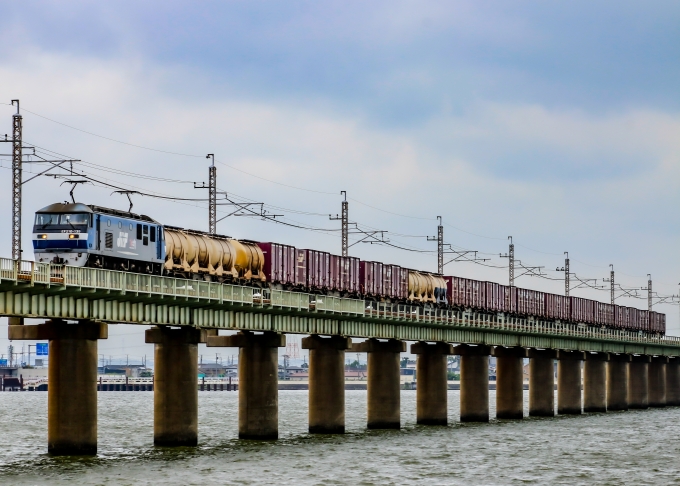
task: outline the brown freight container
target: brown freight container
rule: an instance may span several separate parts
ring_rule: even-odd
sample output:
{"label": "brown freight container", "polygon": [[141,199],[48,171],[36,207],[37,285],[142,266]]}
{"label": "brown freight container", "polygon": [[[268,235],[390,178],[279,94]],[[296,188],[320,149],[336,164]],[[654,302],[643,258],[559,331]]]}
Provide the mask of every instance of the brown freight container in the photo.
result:
{"label": "brown freight container", "polygon": [[[306,262],[306,274],[305,278],[306,286],[309,290],[316,291],[327,289],[330,284],[330,253],[306,249],[304,250],[298,250],[298,264],[300,259],[300,252],[304,253],[303,257]],[[298,270],[301,268],[298,265]]]}
{"label": "brown freight container", "polygon": [[392,299],[406,299],[408,296],[408,270],[397,265],[384,264],[383,267],[383,295]]}
{"label": "brown freight container", "polygon": [[503,301],[501,294],[501,285],[497,283],[491,282],[484,282],[486,299],[486,309],[493,312],[501,312],[504,308]]}
{"label": "brown freight container", "polygon": [[569,297],[554,294],[544,293],[545,305],[545,313],[547,318],[562,320],[570,320],[570,301]]}
{"label": "brown freight container", "polygon": [[344,292],[357,293],[359,290],[359,259],[355,257],[346,257],[334,255],[329,255],[329,289]]}
{"label": "brown freight container", "polygon": [[383,264],[380,262],[370,262],[361,260],[360,263],[360,291],[362,294],[374,297],[380,297],[384,295],[383,288]]}
{"label": "brown freight container", "polygon": [[629,320],[628,324],[630,330],[637,331],[642,330],[640,324],[640,311],[635,308],[628,307],[628,312]]}
{"label": "brown freight container", "polygon": [[465,307],[465,279],[460,277],[450,276],[443,277],[447,283],[447,297],[450,305],[460,307]]}
{"label": "brown freight container", "polygon": [[285,285],[303,285],[303,282],[298,282],[296,272],[296,250],[293,246],[280,244],[271,242],[258,242],[257,244],[260,248],[264,256],[264,263],[263,270],[268,281],[274,283],[279,283]]}
{"label": "brown freight container", "polygon": [[615,306],[611,304],[596,301],[594,305],[595,305],[595,315],[594,324],[598,325],[602,325],[610,327],[615,327]]}
{"label": "brown freight container", "polygon": [[619,329],[629,329],[629,321],[628,308],[624,306],[615,305],[615,327]]}
{"label": "brown freight container", "polygon": [[481,281],[470,279],[465,279],[466,297],[466,305],[474,309],[484,309],[486,305],[486,293],[485,295],[486,288]]}
{"label": "brown freight container", "polygon": [[646,310],[638,310],[639,318],[639,324],[640,330],[642,330],[646,332],[650,332],[649,319],[649,312]]}

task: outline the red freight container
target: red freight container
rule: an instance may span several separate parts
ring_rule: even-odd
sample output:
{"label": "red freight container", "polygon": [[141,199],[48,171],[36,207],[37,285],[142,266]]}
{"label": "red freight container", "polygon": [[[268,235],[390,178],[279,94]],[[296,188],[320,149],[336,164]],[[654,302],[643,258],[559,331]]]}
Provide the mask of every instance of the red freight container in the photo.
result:
{"label": "red freight container", "polygon": [[383,264],[380,262],[374,262],[360,261],[360,289],[362,294],[379,297],[384,295],[383,288]]}
{"label": "red freight container", "polygon": [[615,305],[615,327],[621,329],[629,329],[629,315],[627,307]]}
{"label": "red freight container", "polygon": [[465,295],[464,300],[465,306],[476,309],[481,309],[485,308],[486,302],[486,297],[485,292],[486,288],[483,284],[483,282],[471,279],[462,279],[464,282]]}
{"label": "red freight container", "polygon": [[503,297],[501,294],[501,285],[496,283],[490,282],[484,282],[486,289],[486,309],[493,312],[501,312],[504,308]]}
{"label": "red freight container", "polygon": [[443,278],[447,281],[447,296],[450,305],[455,306],[461,307],[465,307],[465,279],[459,277],[447,276]]}
{"label": "red freight container", "polygon": [[383,291],[385,296],[394,299],[404,299],[408,298],[408,270],[397,265],[391,265],[385,264],[383,267]]}
{"label": "red freight container", "polygon": [[665,334],[666,330],[666,318],[665,314],[663,314],[652,311],[649,316],[650,324],[650,332],[654,333],[658,333]]}
{"label": "red freight container", "polygon": [[511,313],[517,313],[517,287],[503,286],[503,290],[505,305],[506,306],[505,311]]}
{"label": "red freight container", "polygon": [[355,257],[345,257],[334,255],[330,255],[330,264],[329,275],[330,281],[329,288],[332,290],[355,293],[359,291],[359,259]]}
{"label": "red freight container", "polygon": [[638,311],[639,315],[639,326],[641,330],[649,332],[650,331],[649,322],[649,312],[645,310],[640,310]]}
{"label": "red freight container", "polygon": [[312,290],[318,290],[326,288],[330,285],[330,253],[306,249],[304,250],[298,250],[298,270],[300,270],[300,264],[301,257],[306,263],[306,273],[305,277],[306,287]]}
{"label": "red freight container", "polygon": [[523,315],[529,315],[539,317],[545,317],[545,298],[543,293],[536,291],[527,289],[517,288],[517,302],[516,313]]}
{"label": "red freight container", "polygon": [[594,301],[587,299],[575,297],[570,297],[571,319],[572,321],[582,323],[594,323],[595,318]]}
{"label": "red freight container", "polygon": [[298,281],[296,273],[296,249],[292,246],[269,242],[257,243],[261,250],[264,256],[264,263],[263,270],[268,282],[289,285],[304,285],[305,281]]}
{"label": "red freight container", "polygon": [[599,325],[603,325],[611,327],[615,326],[615,305],[595,301],[594,304],[595,313],[594,324]]}
{"label": "red freight container", "polygon": [[546,317],[553,319],[566,320],[570,320],[570,297],[553,294],[544,293],[545,307],[545,313]]}

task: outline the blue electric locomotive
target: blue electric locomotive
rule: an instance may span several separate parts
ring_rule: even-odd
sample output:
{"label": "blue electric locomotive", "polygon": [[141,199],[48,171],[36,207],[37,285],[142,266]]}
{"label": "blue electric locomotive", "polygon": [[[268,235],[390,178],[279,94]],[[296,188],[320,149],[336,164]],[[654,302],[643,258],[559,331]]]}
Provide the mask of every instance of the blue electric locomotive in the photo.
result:
{"label": "blue electric locomotive", "polygon": [[40,210],[36,213],[33,231],[33,244],[36,261],[48,262],[80,267],[91,267],[161,275],[165,258],[165,251],[163,226],[149,217],[112,209],[78,203],[55,203]]}

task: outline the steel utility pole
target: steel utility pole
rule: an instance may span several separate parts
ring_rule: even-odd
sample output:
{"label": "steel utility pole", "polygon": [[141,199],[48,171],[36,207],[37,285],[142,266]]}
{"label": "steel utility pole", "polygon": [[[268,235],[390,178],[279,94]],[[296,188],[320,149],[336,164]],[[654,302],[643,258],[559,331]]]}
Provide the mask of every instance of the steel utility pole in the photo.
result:
{"label": "steel utility pole", "polygon": [[512,287],[514,286],[514,245],[512,241],[512,235],[507,238],[510,240],[509,249],[509,286]]}
{"label": "steel utility pole", "polygon": [[569,265],[569,259],[568,252],[564,252],[566,256],[565,261],[565,268],[564,266],[565,274],[565,296],[569,298],[570,283],[570,279],[569,274],[570,270]]}
{"label": "steel utility pole", "polygon": [[340,191],[341,195],[343,195],[344,199],[341,203],[341,214],[339,218],[337,215],[334,217],[329,214],[329,220],[341,220],[341,244],[342,256],[344,257],[348,256],[348,250],[349,246],[348,241],[348,228],[349,224],[348,217],[348,202],[346,196],[346,191]]}
{"label": "steel utility pole", "polygon": [[15,260],[21,260],[21,219],[22,197],[22,116],[20,115],[19,100],[11,100],[13,106],[16,101],[17,108],[17,112],[13,117],[13,140],[12,177],[12,258]]}
{"label": "steel utility pole", "polygon": [[209,169],[209,181],[207,187],[204,182],[200,186],[194,183],[194,188],[199,189],[208,189],[209,191],[208,197],[209,205],[209,234],[216,234],[216,226],[217,222],[216,213],[216,208],[217,204],[216,197],[217,193],[216,186],[216,168],[214,162],[214,154],[207,154],[205,158],[213,160]]}
{"label": "steel utility pole", "polygon": [[610,278],[611,304],[614,305],[615,303],[615,277],[613,268],[613,264],[610,264],[611,271],[610,272]]}
{"label": "steel utility pole", "polygon": [[443,275],[444,269],[444,243],[443,232],[442,217],[440,216],[436,216],[439,222],[438,229],[436,237],[427,237],[427,241],[437,241],[438,268],[438,274]]}
{"label": "steel utility pole", "polygon": [[652,283],[651,274],[648,274],[648,288],[647,286],[648,294],[648,311],[651,312],[652,310]]}

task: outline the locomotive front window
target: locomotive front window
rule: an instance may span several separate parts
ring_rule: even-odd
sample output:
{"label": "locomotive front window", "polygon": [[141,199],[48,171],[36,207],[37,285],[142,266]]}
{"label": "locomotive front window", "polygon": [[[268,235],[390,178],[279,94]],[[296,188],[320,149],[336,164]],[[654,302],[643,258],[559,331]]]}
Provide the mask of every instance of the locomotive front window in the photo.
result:
{"label": "locomotive front window", "polygon": [[84,225],[88,224],[89,220],[89,215],[82,213],[75,213],[71,214],[60,214],[60,224],[65,225]]}
{"label": "locomotive front window", "polygon": [[41,226],[54,225],[59,224],[59,214],[47,213],[37,213],[35,220],[35,225]]}

